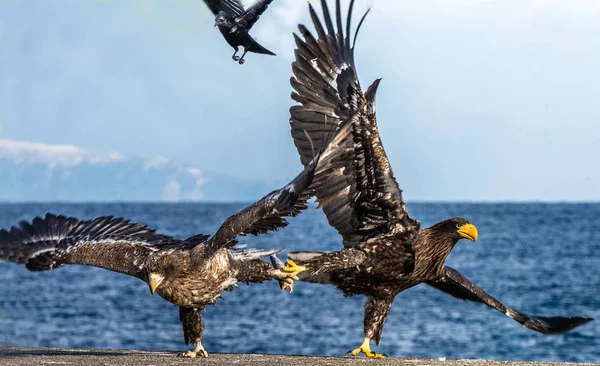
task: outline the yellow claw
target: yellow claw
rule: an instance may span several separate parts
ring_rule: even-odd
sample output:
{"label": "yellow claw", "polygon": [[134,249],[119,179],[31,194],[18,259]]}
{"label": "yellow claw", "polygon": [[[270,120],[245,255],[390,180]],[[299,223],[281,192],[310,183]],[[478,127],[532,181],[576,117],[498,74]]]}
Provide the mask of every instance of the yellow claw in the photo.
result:
{"label": "yellow claw", "polygon": [[372,352],[370,348],[370,343],[369,345],[370,339],[366,337],[360,347],[347,352],[346,354],[352,354],[350,355],[355,356],[360,353],[364,353],[368,358],[379,359],[384,359],[385,355]]}
{"label": "yellow claw", "polygon": [[202,349],[198,351],[188,351],[179,354],[179,357],[188,358],[196,358],[199,356],[204,357],[204,358],[208,357],[208,353],[203,349]]}
{"label": "yellow claw", "polygon": [[290,275],[291,279],[298,280],[298,274],[302,272],[307,270],[308,268],[304,266],[300,266],[296,264],[296,263],[289,259],[286,261],[287,267],[283,267],[282,270]]}
{"label": "yellow claw", "polygon": [[187,358],[191,358],[204,357],[204,358],[208,357],[208,353],[205,350],[200,342],[198,341],[196,345],[196,348],[192,351],[188,350],[187,352],[181,353],[180,352],[179,357]]}

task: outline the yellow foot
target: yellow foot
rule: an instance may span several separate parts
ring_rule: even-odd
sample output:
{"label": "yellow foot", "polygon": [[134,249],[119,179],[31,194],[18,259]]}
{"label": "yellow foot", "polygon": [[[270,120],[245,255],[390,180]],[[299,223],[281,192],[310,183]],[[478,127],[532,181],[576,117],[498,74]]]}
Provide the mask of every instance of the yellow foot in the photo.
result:
{"label": "yellow foot", "polygon": [[369,349],[365,349],[361,348],[357,348],[353,350],[347,352],[346,354],[350,354],[354,356],[358,355],[359,353],[363,353],[369,358],[380,359],[384,359],[386,355],[382,354],[378,354],[373,352]]}
{"label": "yellow foot", "polygon": [[355,356],[360,353],[364,353],[368,358],[381,359],[385,358],[387,356],[383,354],[378,354],[371,351],[370,346],[370,339],[366,337],[363,343],[360,347],[353,350],[347,352],[346,354],[352,354],[350,355]]}
{"label": "yellow foot", "polygon": [[203,349],[196,351],[189,351],[182,353],[179,354],[179,357],[188,358],[195,358],[199,356],[202,357],[208,357],[208,353]]}
{"label": "yellow foot", "polygon": [[300,266],[293,262],[292,260],[288,259],[286,263],[287,265],[288,266],[281,269],[288,274],[292,279],[297,280],[298,280],[298,274],[308,269],[304,266]]}

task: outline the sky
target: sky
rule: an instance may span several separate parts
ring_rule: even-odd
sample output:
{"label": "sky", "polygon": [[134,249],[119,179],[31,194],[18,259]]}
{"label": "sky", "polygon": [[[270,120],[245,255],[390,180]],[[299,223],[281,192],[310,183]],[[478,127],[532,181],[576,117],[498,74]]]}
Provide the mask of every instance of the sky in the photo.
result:
{"label": "sky", "polygon": [[[600,171],[597,160],[600,155],[600,3],[596,0],[356,0],[355,22],[367,7],[373,7],[360,32],[355,53],[359,78],[365,89],[375,78],[383,77],[377,98],[378,123],[384,146],[406,200],[578,201],[600,200]],[[231,60],[232,50],[213,26],[213,16],[201,0],[0,0],[0,138],[44,144],[72,145],[82,149],[148,158],[161,156],[217,174],[255,179],[288,180],[302,168],[290,135],[289,121],[291,64],[294,46],[292,35],[298,22],[309,23],[306,0],[275,0],[251,32],[262,45],[276,53],[277,57],[249,54],[243,67]]]}

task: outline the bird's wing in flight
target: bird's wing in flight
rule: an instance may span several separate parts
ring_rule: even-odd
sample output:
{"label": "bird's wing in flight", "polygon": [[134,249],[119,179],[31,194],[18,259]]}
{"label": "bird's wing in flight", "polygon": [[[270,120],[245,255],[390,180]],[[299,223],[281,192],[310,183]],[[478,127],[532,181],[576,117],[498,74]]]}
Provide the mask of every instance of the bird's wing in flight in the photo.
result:
{"label": "bird's wing in flight", "polygon": [[273,0],[258,0],[251,6],[240,16],[235,20],[240,24],[247,30],[249,31],[252,27],[258,20],[261,15],[262,15],[269,5]]}
{"label": "bird's wing in flight", "polygon": [[9,230],[0,230],[0,260],[24,264],[32,271],[41,271],[54,269],[69,264],[89,265],[127,274],[140,278],[147,257],[150,253],[158,251],[189,250],[196,244],[190,242],[177,240],[169,236],[159,234],[143,225],[132,223],[128,220],[108,216],[82,221],[72,217],[58,216],[48,213],[44,218],[36,217],[31,222],[21,221],[18,227],[14,226]]}
{"label": "bird's wing in flight", "polygon": [[556,334],[568,331],[593,320],[589,318],[575,317],[540,317],[527,315],[519,312],[504,305],[496,299],[474,284],[453,268],[446,266],[444,267],[445,274],[444,278],[438,281],[426,282],[433,287],[460,299],[483,303],[506,315],[521,324],[527,328],[543,334]]}
{"label": "bird's wing in flight", "polygon": [[214,15],[217,15],[219,11],[224,11],[233,17],[238,17],[244,13],[244,8],[242,4],[241,0],[204,0],[205,3],[209,8]]}
{"label": "bird's wing in flight", "polygon": [[307,208],[307,202],[315,193],[316,189],[322,185],[326,177],[321,160],[325,157],[333,154],[339,141],[346,139],[349,129],[342,129],[336,132],[323,130],[324,137],[319,137],[320,148],[315,153],[313,158],[306,165],[303,171],[285,186],[268,194],[261,199],[226,219],[216,233],[207,244],[208,248],[205,255],[210,255],[223,247],[230,248],[235,245],[237,236],[250,234],[258,235],[283,228],[289,224],[284,217],[296,216],[303,210]]}
{"label": "bird's wing in flight", "polygon": [[[295,35],[296,44],[295,59],[292,65],[294,76],[290,82],[295,91],[291,98],[301,104],[291,107],[291,133],[303,164],[307,164],[310,158],[309,139],[314,139],[326,128],[331,125],[339,126],[349,120],[352,127],[351,137],[328,159],[331,169],[325,185],[316,192],[317,200],[327,216],[329,223],[342,235],[345,247],[362,247],[367,239],[391,235],[402,235],[402,248],[414,239],[419,229],[418,221],[411,219],[407,211],[399,188],[380,139],[375,116],[375,95],[379,79],[363,93],[358,80],[354,60],[354,45],[350,45],[350,24],[354,0],[351,1],[346,23],[346,37],[343,30],[340,1],[336,1],[336,32],[326,1],[321,0],[324,16],[324,27],[310,3],[309,9],[317,35],[316,39],[304,25],[298,25],[304,40]],[[354,36],[354,41],[366,14],[359,24]]]}

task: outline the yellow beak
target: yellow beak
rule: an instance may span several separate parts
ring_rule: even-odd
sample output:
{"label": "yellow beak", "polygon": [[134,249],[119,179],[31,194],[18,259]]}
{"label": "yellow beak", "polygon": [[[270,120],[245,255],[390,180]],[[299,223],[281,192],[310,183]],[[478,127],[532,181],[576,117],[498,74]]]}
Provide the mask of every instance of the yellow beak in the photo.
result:
{"label": "yellow beak", "polygon": [[151,273],[149,277],[149,284],[150,290],[152,294],[156,291],[157,287],[161,284],[164,278],[163,276],[155,273]]}
{"label": "yellow beak", "polygon": [[154,293],[159,284],[159,283],[156,279],[152,278],[150,281],[150,290],[152,294]]}
{"label": "yellow beak", "polygon": [[468,239],[474,242],[477,240],[478,236],[478,232],[476,227],[472,224],[466,224],[464,225],[459,227],[457,231],[460,236],[464,238]]}

